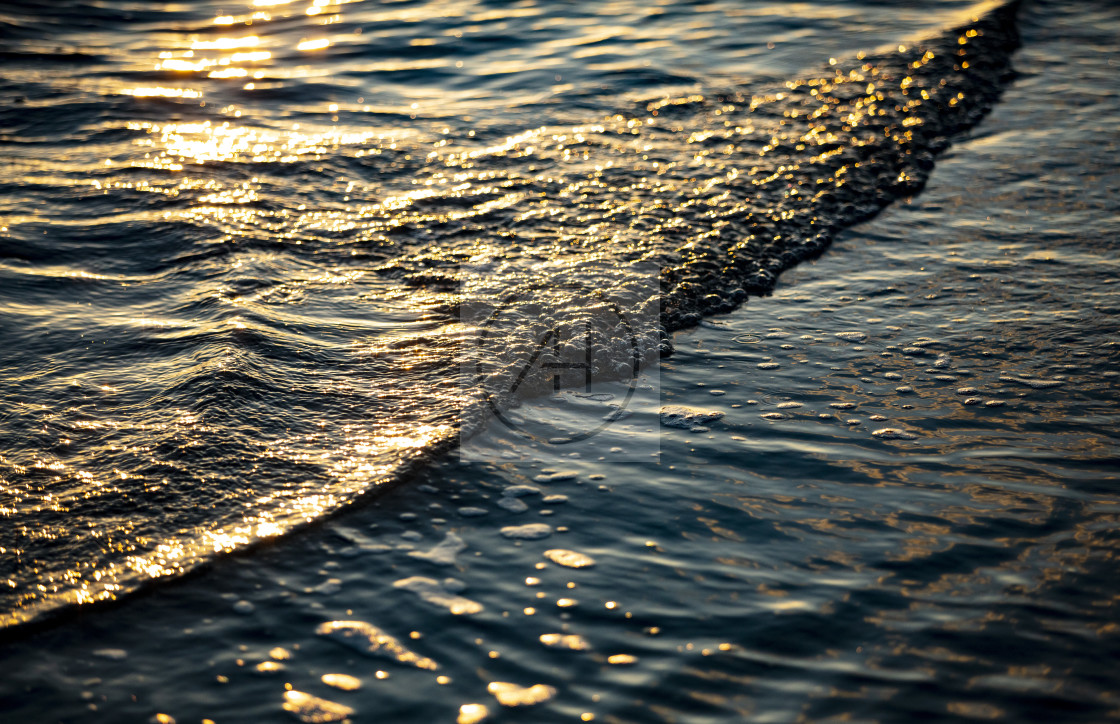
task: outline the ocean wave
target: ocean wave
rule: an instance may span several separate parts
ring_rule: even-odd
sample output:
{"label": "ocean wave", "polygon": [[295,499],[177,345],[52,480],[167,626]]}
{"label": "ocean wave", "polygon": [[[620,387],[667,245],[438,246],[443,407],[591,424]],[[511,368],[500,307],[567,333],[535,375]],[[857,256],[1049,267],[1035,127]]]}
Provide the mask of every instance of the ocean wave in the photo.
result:
{"label": "ocean wave", "polygon": [[[221,86],[210,106],[160,76],[142,92],[97,83],[134,72],[74,71],[94,86],[94,102],[73,87],[25,79],[23,111],[7,111],[4,142],[20,148],[20,182],[3,188],[2,275],[13,280],[3,318],[5,383],[0,433],[10,444],[0,459],[5,525],[0,624],[13,626],[56,614],[68,605],[105,601],[328,516],[453,445],[460,431],[485,421],[481,393],[502,390],[502,403],[588,379],[625,379],[671,350],[670,333],[771,290],[780,272],[825,250],[837,231],[922,188],[939,153],[986,114],[1009,79],[1017,40],[1012,2],[930,38],[840,60],[781,84],[729,85],[655,69],[626,75],[627,98],[581,87],[515,113],[541,112],[541,125],[514,128],[502,120],[473,121],[446,110],[419,117],[395,103],[366,111],[363,103],[322,105],[337,89],[333,82],[280,86],[261,103],[279,105],[270,116],[240,119],[244,85]],[[541,328],[586,328],[590,353],[557,345],[551,367],[524,364],[538,344]],[[494,311],[504,305],[526,325],[493,326]],[[52,92],[75,103],[72,115],[45,105]],[[487,345],[464,346],[463,337],[486,328]],[[169,21],[153,10],[142,18],[145,29]],[[683,84],[697,87],[646,96],[650,88]],[[261,80],[280,82],[285,68],[271,68]],[[60,23],[89,9],[68,5]],[[96,23],[121,22],[113,13],[95,15]]]}

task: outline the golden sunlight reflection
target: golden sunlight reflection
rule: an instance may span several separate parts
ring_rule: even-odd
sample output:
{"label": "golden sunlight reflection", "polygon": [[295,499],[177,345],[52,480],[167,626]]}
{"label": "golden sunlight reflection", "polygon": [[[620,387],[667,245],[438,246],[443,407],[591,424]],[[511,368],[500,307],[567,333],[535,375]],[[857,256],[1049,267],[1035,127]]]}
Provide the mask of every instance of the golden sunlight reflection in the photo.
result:
{"label": "golden sunlight reflection", "polygon": [[221,50],[226,50],[249,47],[256,47],[260,42],[260,38],[254,35],[238,38],[224,38],[208,41],[196,41],[191,45],[192,50],[208,49]]}
{"label": "golden sunlight reflection", "polygon": [[332,463],[332,471],[339,480],[350,483],[365,483],[390,475],[396,468],[398,456],[389,454],[410,449],[425,449],[455,434],[455,429],[449,425],[422,425],[397,425],[380,429],[375,432],[355,434],[349,438],[347,447],[339,451],[332,451],[324,454]]}
{"label": "golden sunlight reflection", "polygon": [[304,51],[311,51],[324,49],[330,46],[331,43],[329,39],[320,38],[318,39],[311,39],[300,42],[297,46],[297,50]]}
{"label": "golden sunlight reflection", "polygon": [[139,145],[150,147],[156,152],[156,156],[133,164],[148,167],[164,167],[169,163],[188,162],[198,164],[214,161],[242,161],[292,163],[306,156],[314,157],[347,145],[358,145],[385,140],[382,134],[372,131],[355,131],[327,130],[320,132],[303,132],[295,125],[292,130],[275,130],[233,125],[228,121],[217,124],[210,121],[187,123],[172,122],[163,124],[143,121],[128,123],[130,130],[147,130],[151,135],[135,142]]}
{"label": "golden sunlight reflection", "polygon": [[199,98],[203,95],[200,91],[192,89],[160,87],[137,87],[122,90],[124,94],[140,97],[194,98]]}

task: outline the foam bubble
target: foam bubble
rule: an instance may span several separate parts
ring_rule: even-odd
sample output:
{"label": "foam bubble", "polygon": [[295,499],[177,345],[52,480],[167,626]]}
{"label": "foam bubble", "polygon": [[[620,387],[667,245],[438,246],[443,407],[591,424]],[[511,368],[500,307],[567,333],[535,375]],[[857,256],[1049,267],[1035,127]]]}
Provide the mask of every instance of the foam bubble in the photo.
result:
{"label": "foam bubble", "polygon": [[527,511],[529,507],[525,502],[518,498],[502,497],[495,503],[500,507],[512,513],[522,513]]}
{"label": "foam bubble", "polygon": [[433,579],[419,576],[415,576],[395,581],[392,586],[413,592],[426,602],[439,607],[448,609],[451,613],[457,615],[478,613],[483,610],[483,606],[477,602],[457,595],[448,590],[439,583]]}
{"label": "foam bubble", "polygon": [[886,440],[912,440],[917,438],[917,435],[897,428],[883,428],[874,431],[871,433],[873,437]]}
{"label": "foam bubble", "polygon": [[500,532],[502,536],[513,539],[532,540],[542,539],[548,537],[552,534],[552,527],[546,524],[540,523],[532,523],[518,526],[508,526],[501,528]]}
{"label": "foam bubble", "polygon": [[659,417],[661,424],[667,427],[690,429],[695,426],[714,421],[724,417],[725,413],[719,411],[703,410],[681,406],[662,406],[659,411]]}
{"label": "foam bubble", "polygon": [[1011,382],[1030,387],[1034,389],[1044,389],[1056,387],[1065,383],[1061,380],[1051,379],[1050,380],[1034,378],[1005,376],[1001,375],[999,379],[1005,382]]}
{"label": "foam bubble", "polygon": [[467,547],[463,539],[454,533],[448,532],[443,541],[426,552],[414,551],[409,553],[409,557],[425,560],[436,565],[447,566],[455,564],[456,556]]}
{"label": "foam bubble", "polygon": [[549,483],[570,480],[574,479],[578,477],[578,471],[557,471],[546,473],[542,471],[542,474],[535,476],[533,481],[545,483]]}

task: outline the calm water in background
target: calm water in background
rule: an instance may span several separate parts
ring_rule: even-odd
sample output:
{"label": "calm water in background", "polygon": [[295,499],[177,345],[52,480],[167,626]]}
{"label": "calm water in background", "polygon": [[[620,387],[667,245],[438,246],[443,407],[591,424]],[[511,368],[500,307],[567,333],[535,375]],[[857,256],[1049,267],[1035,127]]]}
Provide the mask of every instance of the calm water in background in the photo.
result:
{"label": "calm water in background", "polygon": [[[4,706],[19,720],[146,718],[162,710],[182,721],[282,719],[285,685],[355,708],[355,719],[453,721],[461,704],[484,703],[496,720],[736,721],[743,718],[904,720],[916,716],[1098,721],[1115,713],[1115,556],[1116,188],[1115,12],[1038,3],[1025,8],[1018,79],[994,114],[944,157],[923,195],[850,232],[821,261],[785,276],[778,293],[676,338],[677,352],[660,371],[664,401],[724,411],[708,432],[660,429],[661,462],[635,466],[565,460],[576,479],[538,483],[539,466],[433,466],[425,488],[413,484],[314,533],[221,565],[205,576],[5,646]],[[137,516],[123,480],[143,480],[144,524],[156,544],[185,519],[206,528],[199,508],[239,512],[246,501],[305,501],[299,515],[328,510],[338,499],[306,497],[325,488],[339,495],[391,474],[396,432],[453,420],[430,374],[397,375],[397,397],[374,415],[376,362],[353,353],[378,335],[433,326],[351,258],[354,244],[324,244],[326,232],[360,234],[330,177],[292,175],[290,206],[312,206],[320,221],[266,221],[259,198],[188,199],[181,209],[250,243],[247,253],[203,255],[175,216],[164,234],[130,239],[128,214],[142,214],[152,182],[111,209],[59,194],[106,159],[38,150],[58,158],[54,181],[8,188],[6,326],[15,381],[4,392],[20,399],[4,419],[9,515],[76,549],[39,544],[35,566],[8,556],[5,571],[23,586],[31,569],[73,571],[136,541]],[[512,68],[495,56],[462,77],[446,68],[435,90],[417,97],[417,78],[440,78],[422,59],[392,86],[405,61],[342,54],[285,77],[255,114],[299,113],[295,104],[354,103],[336,87],[348,61],[373,114],[396,114],[379,133],[436,133],[425,118],[500,137],[543,123],[582,123],[620,103],[617,96],[795,76],[804,66],[931,30],[943,16],[845,5],[799,6],[798,12],[740,5],[694,9],[604,31],[601,5],[581,16],[528,6],[473,13],[480,25],[508,23],[479,43],[511,43],[537,25],[570,39],[526,44]],[[331,619],[370,621],[441,665],[436,673],[357,654],[314,632]],[[494,680],[556,687],[555,696],[531,710],[503,709],[485,687]],[[136,74],[194,41],[151,26],[136,50]],[[437,14],[406,5],[400,16],[363,19],[363,43],[380,21],[401,53],[399,21],[433,36]],[[396,583],[420,576],[482,608],[460,616]],[[99,142],[171,163],[150,128],[116,140],[111,127]],[[407,555],[439,543],[449,531],[468,545],[451,567]],[[510,484],[531,484],[568,500],[528,497],[525,514],[494,505]],[[76,121],[44,112],[40,137],[22,128],[24,154]],[[543,562],[550,548],[570,548],[594,557],[596,566],[575,570]],[[503,525],[549,523],[551,538],[516,543],[498,534]],[[570,38],[588,26],[607,37],[590,46],[613,60],[589,62]],[[294,44],[314,34],[302,9],[277,31]],[[551,57],[571,84],[543,94],[539,68]],[[116,68],[88,73],[133,87],[170,87],[175,74],[123,83]],[[268,253],[272,232],[314,246],[314,253]],[[319,679],[330,672],[358,677],[363,688],[345,693]],[[894,427],[914,439],[882,440],[870,433]],[[251,365],[281,358],[285,377]],[[224,90],[205,79],[207,111]],[[38,69],[43,86],[60,86],[57,71]],[[103,347],[63,343],[83,331]],[[208,178],[193,170],[174,184],[179,188]],[[33,243],[31,233],[48,230],[53,244]],[[228,7],[197,15],[199,29]],[[218,375],[225,358],[242,378]],[[420,390],[425,404],[399,408]],[[409,180],[388,173],[383,188]],[[648,59],[657,72],[632,72]]]}

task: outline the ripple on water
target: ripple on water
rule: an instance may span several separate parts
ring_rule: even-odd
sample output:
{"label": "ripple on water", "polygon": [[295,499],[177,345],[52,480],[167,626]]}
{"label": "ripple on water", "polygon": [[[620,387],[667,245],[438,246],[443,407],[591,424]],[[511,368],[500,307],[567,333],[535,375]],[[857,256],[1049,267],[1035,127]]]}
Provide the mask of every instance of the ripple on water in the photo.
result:
{"label": "ripple on water", "polygon": [[456,594],[436,580],[421,576],[412,576],[395,582],[393,586],[413,593],[429,604],[448,610],[454,615],[475,614],[480,612],[484,609],[480,603]]}
{"label": "ripple on water", "polygon": [[663,426],[677,428],[690,429],[695,426],[702,425],[718,420],[725,416],[724,412],[713,410],[704,410],[676,405],[662,406],[659,411],[660,422]]}
{"label": "ripple on water", "polygon": [[460,706],[459,713],[455,724],[478,724],[489,718],[489,710],[485,705],[476,703],[468,703]]}
{"label": "ripple on water", "polygon": [[329,673],[321,675],[321,681],[327,685],[345,691],[354,691],[360,689],[362,685],[361,680],[354,676],[338,673]]}
{"label": "ripple on water", "polygon": [[551,699],[558,692],[554,687],[542,684],[535,684],[526,688],[510,682],[493,681],[486,688],[498,701],[502,706],[513,707],[534,705]]}
{"label": "ripple on water", "polygon": [[545,538],[552,535],[553,530],[550,525],[541,523],[532,523],[516,526],[508,526],[501,528],[500,532],[502,536],[513,539],[528,540],[536,540]]}
{"label": "ripple on water", "polygon": [[541,643],[549,647],[566,649],[580,651],[589,649],[590,645],[584,637],[576,634],[550,633],[540,634],[539,639]]}
{"label": "ripple on water", "polygon": [[457,555],[467,548],[467,544],[456,533],[448,532],[442,542],[425,552],[413,551],[408,554],[410,557],[426,561],[433,564],[443,566],[450,566],[455,564]]}
{"label": "ripple on water", "polygon": [[549,549],[544,552],[544,556],[554,563],[565,567],[574,568],[587,568],[595,565],[595,560],[589,556],[575,551],[564,549]]}
{"label": "ripple on water", "polygon": [[361,653],[372,656],[387,658],[422,669],[434,670],[439,667],[433,660],[416,654],[405,647],[394,637],[372,624],[362,621],[331,621],[320,624],[316,630],[317,634],[338,642]]}
{"label": "ripple on water", "polygon": [[290,690],[284,693],[283,709],[301,721],[307,724],[322,724],[345,721],[355,713],[354,709],[339,703],[317,697],[307,693],[295,690]]}
{"label": "ripple on water", "polygon": [[917,438],[917,435],[898,428],[883,428],[875,430],[871,433],[873,437],[885,440],[913,440]]}
{"label": "ripple on water", "polygon": [[1000,381],[1010,382],[1035,389],[1047,389],[1057,387],[1064,384],[1064,380],[1048,379],[1008,376],[1000,376]]}

